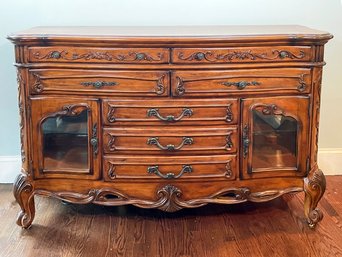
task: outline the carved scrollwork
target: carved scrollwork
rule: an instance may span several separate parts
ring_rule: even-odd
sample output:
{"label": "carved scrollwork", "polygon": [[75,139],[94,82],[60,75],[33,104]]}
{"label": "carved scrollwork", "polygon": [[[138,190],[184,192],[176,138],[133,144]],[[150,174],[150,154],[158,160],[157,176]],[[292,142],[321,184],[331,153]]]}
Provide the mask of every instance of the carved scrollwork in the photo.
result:
{"label": "carved scrollwork", "polygon": [[311,228],[314,228],[317,223],[323,218],[323,214],[320,210],[316,208],[320,199],[323,195],[325,191],[326,186],[326,182],[325,177],[322,171],[318,167],[314,167],[314,169],[309,173],[308,177],[304,178],[304,190],[305,194],[304,209],[305,215],[307,219],[308,223]]}
{"label": "carved scrollwork", "polygon": [[21,156],[21,160],[23,164],[26,160],[26,154],[24,146],[24,136],[25,122],[24,120],[25,116],[25,112],[23,98],[22,94],[25,87],[24,81],[20,71],[18,69],[17,71],[17,75],[18,93],[18,99],[19,115],[20,121],[19,125],[20,133],[20,142]]}
{"label": "carved scrollwork", "polygon": [[116,177],[115,169],[116,170],[115,164],[114,164],[110,162],[107,164],[109,165],[107,173],[109,178],[112,180],[114,180]]}
{"label": "carved scrollwork", "polygon": [[127,55],[118,55],[117,59],[119,60],[126,61],[151,61],[149,62],[155,61],[159,61],[163,60],[164,56],[164,54],[163,53],[159,53],[157,54],[157,58],[154,58],[150,55],[146,53],[138,52],[131,52]]}
{"label": "carved scrollwork", "polygon": [[193,53],[190,55],[186,57],[185,56],[183,52],[181,52],[178,54],[178,58],[181,60],[192,61],[194,60],[199,61],[205,60],[210,62],[211,61],[212,61],[211,57],[213,56],[213,53],[209,51],[205,52],[197,52]]}
{"label": "carved scrollwork", "polygon": [[116,150],[115,143],[115,139],[117,138],[113,135],[109,133],[107,133],[108,139],[107,145],[108,149],[108,150],[112,152]]}
{"label": "carved scrollwork", "polygon": [[231,178],[233,174],[231,167],[231,160],[228,160],[225,167],[226,168],[225,177],[227,178]]}
{"label": "carved scrollwork", "polygon": [[274,59],[280,58],[281,59],[287,59],[285,58],[292,59],[303,59],[305,56],[305,52],[301,50],[298,55],[296,55],[293,53],[289,51],[285,50],[273,50],[272,53],[274,55]]}
{"label": "carved scrollwork", "polygon": [[228,133],[226,137],[226,141],[225,148],[227,151],[231,150],[233,146],[232,140],[231,139],[232,131],[228,131]]}
{"label": "carved scrollwork", "polygon": [[129,197],[118,190],[112,188],[94,189],[89,190],[87,194],[83,194],[72,192],[52,192],[44,190],[36,190],[34,193],[46,196],[51,196],[68,202],[85,204],[88,203],[92,203],[109,206],[113,206],[131,204],[143,208],[156,208],[168,212],[174,212],[184,208],[193,208],[202,206],[211,203],[217,203],[226,204],[239,203],[248,201],[259,202],[268,201],[280,196],[285,193],[302,191],[302,188],[293,187],[282,190],[272,190],[260,192],[252,192],[247,188],[228,188],[206,197],[190,200],[182,200],[182,190],[172,184],[168,184],[156,191],[157,199],[155,200],[147,200]]}
{"label": "carved scrollwork", "polygon": [[285,115],[285,112],[281,109],[275,104],[257,104],[252,106],[253,109],[257,109],[261,108],[261,110],[262,114],[267,115]]}
{"label": "carved scrollwork", "polygon": [[155,58],[150,55],[146,53],[140,52],[130,52],[126,55],[122,54],[114,55],[107,52],[100,52],[100,51],[81,53],[83,54],[77,53],[69,53],[68,51],[62,50],[61,51],[53,50],[44,55],[43,56],[39,51],[32,54],[35,59],[42,60],[47,59],[45,60],[53,59],[57,60],[60,59],[72,61],[73,60],[92,60],[94,59],[99,60],[114,61],[112,60],[121,61],[150,61],[148,62],[157,61],[161,61],[164,57],[164,53],[157,53],[157,57]]}
{"label": "carved scrollwork", "polygon": [[165,88],[164,83],[165,74],[164,74],[157,80],[157,84],[155,88],[155,91],[157,95],[161,95],[165,92]]}
{"label": "carved scrollwork", "polygon": [[299,84],[297,88],[299,92],[301,92],[305,91],[306,87],[307,87],[304,79],[305,74],[303,74],[299,76],[298,80]]}
{"label": "carved scrollwork", "polygon": [[231,122],[232,122],[234,118],[233,113],[231,107],[232,104],[228,104],[226,110],[226,119],[225,117],[226,122],[230,123]]}
{"label": "carved scrollwork", "polygon": [[115,113],[115,106],[108,104],[107,120],[110,123],[114,123],[116,119],[114,115]]}
{"label": "carved scrollwork", "polygon": [[13,188],[13,193],[16,200],[19,205],[20,205],[21,209],[17,219],[17,224],[22,227],[24,228],[28,228],[31,224],[33,220],[35,215],[34,200],[34,190],[33,186],[28,179],[26,175],[19,174],[21,175],[18,175],[15,181]]}
{"label": "carved scrollwork", "polygon": [[177,96],[181,96],[185,93],[185,89],[183,80],[179,77],[177,75],[176,80],[177,81],[176,84],[175,95]]}
{"label": "carved scrollwork", "polygon": [[277,49],[272,51],[272,56],[267,53],[253,53],[252,50],[242,51],[236,51],[224,53],[215,54],[211,51],[203,52],[196,52],[192,53],[187,57],[182,51],[178,55],[179,60],[191,61],[209,61],[207,62],[225,61],[230,62],[234,60],[255,60],[259,59],[261,60],[290,59],[303,59],[305,56],[305,52],[301,50],[298,55],[295,54],[287,50],[279,50]]}
{"label": "carved scrollwork", "polygon": [[41,82],[41,78],[39,74],[35,73],[32,74],[35,79],[35,81],[32,87],[32,90],[37,93],[39,94],[40,93],[44,90],[44,87]]}

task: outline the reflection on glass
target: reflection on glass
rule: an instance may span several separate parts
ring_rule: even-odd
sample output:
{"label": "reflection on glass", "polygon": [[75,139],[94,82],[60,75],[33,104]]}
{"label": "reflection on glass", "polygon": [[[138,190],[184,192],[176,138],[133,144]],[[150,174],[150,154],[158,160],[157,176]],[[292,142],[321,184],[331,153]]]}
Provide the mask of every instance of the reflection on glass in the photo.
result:
{"label": "reflection on glass", "polygon": [[78,169],[83,170],[88,168],[88,113],[86,109],[77,115],[71,116],[59,116],[47,118],[42,124],[43,142],[43,152],[44,170],[64,170],[73,169],[76,173]]}
{"label": "reflection on glass", "polygon": [[253,110],[253,123],[254,125],[252,131],[253,141],[252,168],[254,171],[258,169],[265,169],[273,167],[280,168],[284,167],[291,168],[295,168],[297,165],[297,126],[297,122],[294,118],[281,115],[267,114],[261,112],[263,111]]}

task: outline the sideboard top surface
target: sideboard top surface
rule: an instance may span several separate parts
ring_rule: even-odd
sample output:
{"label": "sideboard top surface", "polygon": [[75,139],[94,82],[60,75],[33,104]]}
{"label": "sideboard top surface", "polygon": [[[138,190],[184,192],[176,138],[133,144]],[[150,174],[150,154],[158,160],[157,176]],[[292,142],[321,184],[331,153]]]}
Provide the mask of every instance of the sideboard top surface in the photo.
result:
{"label": "sideboard top surface", "polygon": [[100,27],[90,26],[72,26],[56,27],[52,26],[42,27],[36,27],[10,35],[8,38],[16,43],[30,41],[94,41],[98,41],[107,42],[105,41],[126,42],[132,41],[155,43],[165,43],[184,42],[198,40],[205,42],[222,41],[232,42],[237,41],[291,41],[304,40],[325,41],[333,37],[328,32],[312,29],[304,26],[292,25],[275,25],[259,26],[253,25],[251,26],[104,26]]}

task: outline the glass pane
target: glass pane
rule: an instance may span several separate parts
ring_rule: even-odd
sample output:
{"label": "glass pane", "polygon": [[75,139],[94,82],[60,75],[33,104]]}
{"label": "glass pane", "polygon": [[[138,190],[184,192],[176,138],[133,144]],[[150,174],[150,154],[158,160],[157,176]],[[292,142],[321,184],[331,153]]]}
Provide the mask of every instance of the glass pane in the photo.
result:
{"label": "glass pane", "polygon": [[64,170],[73,169],[72,172],[77,172],[77,170],[83,170],[88,169],[88,118],[88,111],[84,110],[77,115],[71,116],[59,116],[47,118],[42,124],[43,142],[43,150],[44,170]]}
{"label": "glass pane", "polygon": [[253,110],[253,126],[252,130],[253,142],[252,167],[253,171],[257,169],[265,169],[274,167],[279,168],[287,167],[288,168],[296,168],[297,164],[297,122],[294,118],[281,115],[270,114],[257,110]]}

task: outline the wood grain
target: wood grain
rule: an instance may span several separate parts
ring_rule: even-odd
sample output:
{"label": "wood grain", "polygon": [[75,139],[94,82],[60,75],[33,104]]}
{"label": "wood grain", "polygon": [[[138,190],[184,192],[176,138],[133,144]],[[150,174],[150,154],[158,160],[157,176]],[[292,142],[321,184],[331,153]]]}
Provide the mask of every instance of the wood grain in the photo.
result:
{"label": "wood grain", "polygon": [[314,231],[308,228],[302,209],[303,201],[303,193],[287,195],[267,203],[247,203],[235,205],[211,205],[195,209],[186,209],[176,213],[170,214],[154,210],[146,210],[130,206],[122,207],[106,207],[94,205],[84,205],[62,204],[60,200],[36,197],[36,205],[38,210],[35,225],[28,230],[23,230],[15,224],[13,217],[18,213],[18,206],[14,201],[11,191],[11,185],[0,185],[0,257],[31,256],[61,257],[68,256],[107,256],[168,256],[199,257],[254,256],[289,256],[293,257],[312,256],[333,257],[342,255],[342,247],[340,243],[342,239],[342,176],[327,176],[328,188],[318,206],[323,211],[325,218],[319,224]]}

